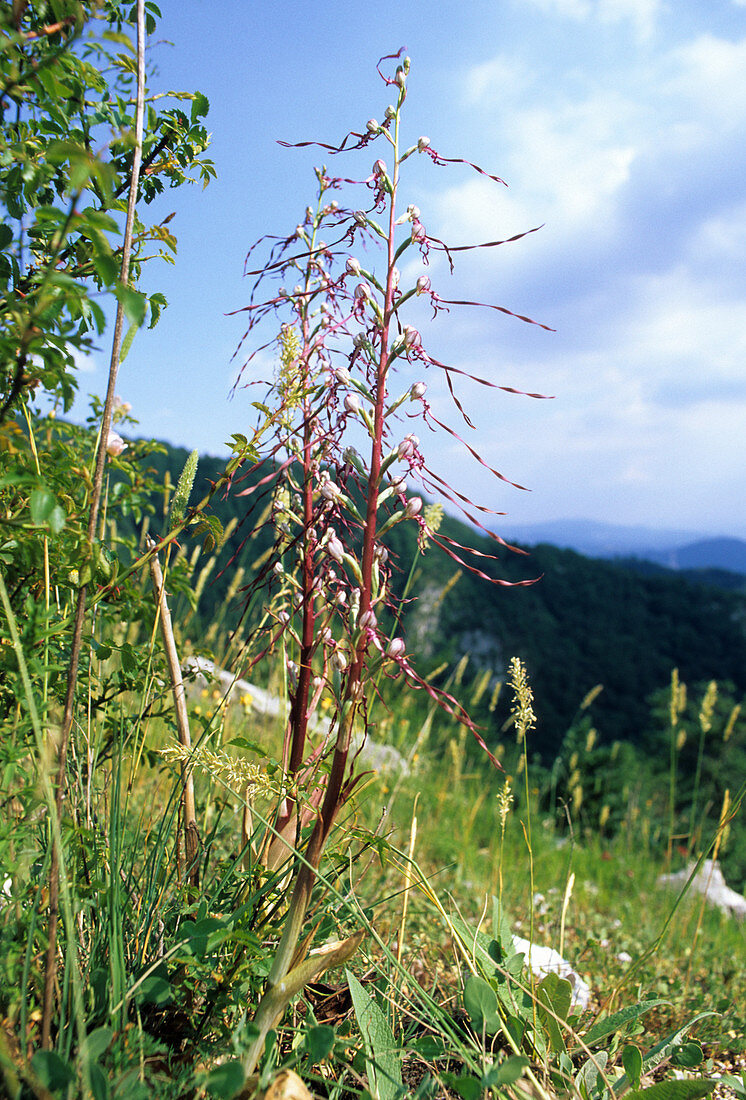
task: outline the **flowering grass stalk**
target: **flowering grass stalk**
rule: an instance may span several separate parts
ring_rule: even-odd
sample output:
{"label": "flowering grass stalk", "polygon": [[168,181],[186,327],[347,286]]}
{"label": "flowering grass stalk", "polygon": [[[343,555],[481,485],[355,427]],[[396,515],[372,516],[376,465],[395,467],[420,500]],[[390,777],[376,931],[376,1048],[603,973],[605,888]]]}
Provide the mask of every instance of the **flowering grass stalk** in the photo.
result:
{"label": "flowering grass stalk", "polygon": [[[427,523],[432,514],[423,507],[422,490],[458,506],[471,521],[484,529],[468,508],[470,502],[430,468],[408,421],[419,417],[429,429],[441,428],[458,440],[458,433],[433,415],[422,379],[394,390],[397,367],[434,368],[443,373],[459,413],[472,426],[454,393],[452,376],[465,373],[428,355],[419,331],[406,320],[405,305],[425,296],[436,314],[450,305],[479,305],[439,298],[425,271],[404,289],[399,264],[418,253],[425,268],[431,250],[454,251],[426,232],[418,207],[400,200],[401,170],[410,156],[425,155],[436,165],[465,162],[439,156],[426,136],[405,146],[401,131],[410,62],[399,53],[381,60],[399,62],[392,77],[377,70],[394,97],[380,124],[374,118],[336,147],[315,142],[332,155],[366,148],[374,142],[387,146],[387,161],[378,156],[369,175],[359,181],[331,177],[325,167],[317,170],[318,200],[289,238],[273,238],[267,263],[245,273],[255,279],[246,313],[250,320],[240,348],[263,320],[276,313],[282,320],[276,341],[281,366],[265,401],[256,403],[263,416],[274,402],[284,409],[268,466],[252,468],[254,483],[241,492],[258,504],[269,485],[273,492],[274,553],[249,587],[251,595],[264,585],[270,592],[254,663],[282,647],[291,701],[283,748],[284,786],[273,825],[260,849],[264,862],[275,867],[279,852],[296,851],[296,867],[287,917],[263,998],[255,1014],[256,1037],[244,1065],[253,1072],[267,1036],[298,987],[298,975],[308,969],[302,934],[323,850],[340,809],[357,785],[353,731],[366,733],[382,674],[421,689],[470,728],[487,752],[487,747],[462,706],[450,695],[423,681],[410,663],[405,638],[398,633],[402,600],[394,594],[386,535],[401,522],[416,524],[420,551],[433,541],[462,566],[495,583],[506,584],[483,571],[494,556],[463,546]],[[332,715],[326,743],[309,749],[310,720],[323,701]],[[363,186],[372,201],[368,209],[344,208],[334,196],[346,184]],[[346,941],[329,956],[337,966],[357,944]],[[365,256],[377,248],[383,261],[379,270]],[[473,458],[487,466],[473,448],[466,445]]]}

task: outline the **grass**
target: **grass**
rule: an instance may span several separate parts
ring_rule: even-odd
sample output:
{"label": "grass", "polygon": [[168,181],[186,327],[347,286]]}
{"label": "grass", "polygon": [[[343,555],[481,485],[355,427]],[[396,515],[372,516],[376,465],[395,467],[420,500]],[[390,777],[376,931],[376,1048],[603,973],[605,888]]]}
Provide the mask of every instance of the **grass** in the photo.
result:
{"label": "grass", "polygon": [[[459,928],[474,936],[490,927],[491,897],[498,893],[511,930],[538,943],[557,946],[591,987],[593,1014],[634,1004],[647,996],[663,1001],[610,1047],[609,1073],[618,1074],[625,1043],[647,1048],[704,1012],[694,1031],[707,1057],[733,1063],[745,1047],[746,964],[743,927],[692,897],[680,902],[655,884],[666,861],[666,828],[651,817],[657,804],[649,798],[613,836],[588,827],[582,811],[563,824],[539,809],[543,775],[506,751],[517,799],[505,812],[505,776],[479,758],[468,733],[439,711],[428,714],[393,695],[379,714],[379,732],[410,752],[409,774],[371,774],[345,810],[322,869],[310,916],[317,943],[341,940],[363,927],[364,945],[347,964],[363,985],[353,1004],[341,969],[315,979],[284,1020],[272,1055],[263,1059],[256,1087],[266,1087],[280,1066],[296,1070],[326,1096],[360,1095],[376,1076],[376,1045],[362,1022],[378,1005],[404,1086],[414,1095],[430,1074],[441,1096],[487,1079],[490,1066],[508,1065],[517,1052],[472,1028],[464,999],[470,956]],[[269,873],[242,850],[242,762],[264,752],[266,775],[282,748],[281,722],[257,718],[247,698],[224,708],[216,685],[194,690],[189,714],[196,750],[195,796],[202,853],[198,893],[184,878],[179,847],[179,755],[170,764],[161,751],[175,740],[168,711],[132,722],[145,701],[134,692],[73,741],[75,815],[63,835],[69,877],[56,1052],[86,1095],[106,1072],[117,1085],[111,1095],[137,1095],[136,1084],[159,1096],[234,1095],[219,1085],[226,1052],[240,1053],[250,1039],[245,1009],[260,992],[286,908],[285,868]],[[4,944],[3,1004],[6,1084],[23,1064],[23,1035],[33,1053],[37,1040],[44,940],[44,847],[32,821],[18,819],[11,898],[0,912]],[[533,1053],[536,1087],[562,1091],[548,1054]],[[31,1090],[58,1079],[37,1052],[24,1079]],[[271,786],[253,802],[255,828],[260,834],[274,798]],[[104,1046],[98,1058],[80,1059],[80,1027]],[[159,699],[159,665],[145,661],[151,681],[145,700]],[[121,659],[114,650],[98,670],[111,677]],[[527,803],[533,818],[528,849]],[[591,1016],[572,1025],[582,1033]]]}

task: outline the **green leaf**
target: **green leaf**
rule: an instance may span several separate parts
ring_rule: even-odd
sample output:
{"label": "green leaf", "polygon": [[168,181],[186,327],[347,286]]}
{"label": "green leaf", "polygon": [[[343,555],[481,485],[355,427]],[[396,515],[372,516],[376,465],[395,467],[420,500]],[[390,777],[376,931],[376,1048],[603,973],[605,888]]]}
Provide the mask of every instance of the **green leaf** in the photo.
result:
{"label": "green leaf", "polygon": [[470,975],[465,985],[464,992],[464,1005],[474,1029],[478,1034],[485,1030],[488,1034],[494,1034],[500,1027],[500,1018],[498,1010],[498,998],[492,986],[482,978],[477,975]]}
{"label": "green leaf", "polygon": [[41,1050],[35,1053],[31,1060],[32,1069],[43,1085],[50,1091],[60,1090],[67,1087],[74,1079],[75,1075],[71,1066],[54,1051]]}
{"label": "green leaf", "polygon": [[198,118],[203,117],[209,112],[209,101],[205,95],[199,92],[195,92],[190,114],[190,120],[193,124]]}
{"label": "green leaf", "polygon": [[161,292],[156,292],[150,296],[149,301],[151,317],[149,328],[153,329],[159,320],[162,310],[166,308],[168,303],[166,297]]}
{"label": "green leaf", "polygon": [[335,1029],[327,1025],[318,1025],[309,1028],[305,1034],[305,1046],[312,1064],[320,1063],[330,1056],[334,1048],[335,1040]]}
{"label": "green leaf", "polygon": [[483,1088],[494,1088],[502,1086],[509,1086],[515,1084],[522,1075],[525,1068],[530,1065],[529,1058],[514,1055],[507,1058],[501,1062],[492,1066],[483,1076],[482,1081]]}
{"label": "green leaf", "polygon": [[638,1002],[596,1022],[582,1037],[585,1044],[591,1046],[630,1023],[636,1020],[653,1008],[662,1005],[667,1005],[671,1003],[662,999],[653,999]]}
{"label": "green leaf", "polygon": [[470,1075],[459,1076],[452,1073],[445,1073],[442,1075],[444,1083],[465,1100],[481,1100],[483,1092],[482,1083],[478,1078]]}
{"label": "green leaf", "polygon": [[625,1093],[625,1100],[695,1100],[712,1092],[718,1082],[714,1080],[691,1079],[687,1080],[665,1081],[643,1089],[633,1090]]}
{"label": "green leaf", "polygon": [[[648,1073],[657,1067],[660,1063],[669,1058],[682,1046],[689,1031],[701,1019],[716,1015],[716,1012],[706,1011],[696,1015],[681,1028],[667,1036],[643,1055],[643,1072]],[[625,1093],[629,1085],[629,1079],[625,1073],[613,1086],[613,1094],[618,1097]]]}
{"label": "green leaf", "polygon": [[156,1005],[164,1005],[170,1003],[174,998],[172,987],[163,977],[153,974],[144,980],[137,990],[136,995],[139,1001]]}
{"label": "green leaf", "polygon": [[495,971],[495,963],[489,951],[492,941],[490,937],[479,931],[475,932],[455,913],[451,919],[453,927],[467,952],[476,964],[481,968],[483,973],[492,976]]}
{"label": "green leaf", "polygon": [[730,1074],[723,1074],[720,1079],[723,1084],[732,1089],[735,1095],[739,1098],[746,1098],[746,1078],[738,1078]]}
{"label": "green leaf", "polygon": [[504,955],[512,955],[514,951],[511,926],[505,914],[499,899],[493,896],[492,933],[493,937],[499,944]]}
{"label": "green leaf", "polygon": [[95,1100],[109,1100],[110,1094],[110,1088],[109,1081],[100,1065],[93,1063],[89,1067],[91,1091]]}
{"label": "green leaf", "polygon": [[34,490],[30,497],[30,511],[32,522],[37,526],[42,526],[46,524],[48,515],[51,513],[55,503],[55,497],[51,490],[45,486]]}
{"label": "green leaf", "polygon": [[84,1058],[93,1061],[98,1061],[105,1052],[113,1039],[114,1034],[113,1029],[103,1026],[90,1032],[86,1037],[81,1047],[81,1053]]}
{"label": "green leaf", "polygon": [[538,1012],[545,1029],[551,1049],[558,1053],[566,1051],[563,1030],[556,1017],[565,1022],[570,1014],[572,998],[572,984],[552,971],[537,985],[538,1007]]}
{"label": "green leaf", "polygon": [[579,1092],[589,1097],[595,1093],[599,1074],[605,1071],[609,1056],[607,1051],[600,1051],[587,1061],[582,1067],[576,1076],[575,1081]]}
{"label": "green leaf", "polygon": [[434,1035],[424,1035],[407,1043],[407,1049],[415,1051],[426,1061],[431,1062],[446,1055],[447,1049],[443,1039]]}
{"label": "green leaf", "polygon": [[139,327],[131,323],[126,333],[121,345],[119,359],[120,364],[125,360],[130,350]]}
{"label": "green leaf", "polygon": [[34,525],[48,527],[52,533],[57,534],[64,528],[66,517],[65,512],[57,502],[53,492],[46,486],[40,486],[32,492],[29,501],[31,520]]}
{"label": "green leaf", "polygon": [[403,1089],[401,1073],[401,1051],[396,1042],[383,1012],[351,972],[347,969],[346,974],[356,1016],[365,1047],[367,1072],[370,1080],[370,1091],[377,1100],[394,1100],[401,1095]]}
{"label": "green leaf", "polygon": [[671,1058],[671,1064],[679,1068],[694,1068],[702,1064],[704,1057],[703,1049],[697,1041],[691,1041],[687,1043],[684,1043],[681,1047]]}
{"label": "green leaf", "polygon": [[129,322],[137,327],[141,326],[145,317],[147,301],[143,294],[128,286],[120,284],[114,290],[117,299],[122,306]]}
{"label": "green leaf", "polygon": [[11,227],[4,223],[0,223],[0,250],[3,250],[7,248],[12,244],[13,238],[13,231]]}
{"label": "green leaf", "polygon": [[239,1060],[233,1059],[213,1068],[209,1073],[204,1083],[207,1092],[212,1096],[225,1100],[230,1100],[243,1086],[245,1082],[245,1072],[242,1064]]}
{"label": "green leaf", "polygon": [[634,1089],[639,1089],[643,1066],[643,1059],[639,1048],[632,1044],[628,1044],[622,1051],[622,1062],[626,1074]]}
{"label": "green leaf", "polygon": [[184,921],[182,925],[182,938],[196,957],[203,957],[212,952],[231,932],[228,920],[215,917],[207,917],[196,922]]}
{"label": "green leaf", "polygon": [[120,273],[120,266],[112,255],[103,251],[99,251],[93,255],[93,261],[94,267],[102,283],[106,286],[110,286],[115,283]]}

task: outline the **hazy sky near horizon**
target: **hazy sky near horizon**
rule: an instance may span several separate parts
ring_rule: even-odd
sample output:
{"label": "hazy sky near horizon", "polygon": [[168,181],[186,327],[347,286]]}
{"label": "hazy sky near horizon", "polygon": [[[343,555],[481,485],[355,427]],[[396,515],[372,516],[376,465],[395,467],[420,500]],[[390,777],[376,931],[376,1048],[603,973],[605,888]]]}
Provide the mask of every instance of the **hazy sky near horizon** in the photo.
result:
{"label": "hazy sky near horizon", "polygon": [[[419,206],[427,232],[457,246],[501,238],[541,225],[541,231],[505,247],[458,254],[453,277],[441,257],[433,257],[428,272],[441,296],[492,302],[546,323],[554,333],[489,311],[453,310],[422,331],[431,355],[499,384],[554,396],[543,402],[464,384],[458,391],[477,428],[467,436],[489,464],[532,491],[524,493],[496,482],[450,439],[419,431],[432,465],[459,489],[521,524],[567,517],[746,536],[746,0],[381,0],[377,3],[160,0],[163,17],[150,52],[158,71],[150,89],[200,89],[212,103],[208,120],[218,177],[209,187],[167,193],[152,210],[152,220],[171,212],[180,250],[175,268],[151,266],[144,287],[165,292],[170,304],[156,330],[139,334],[121,370],[118,391],[132,405],[142,433],[219,455],[225,440],[251,423],[251,390],[228,397],[237,364],[230,360],[245,327],[241,316],[227,316],[249,299],[242,268],[248,247],[264,233],[289,234],[315,196],[314,165],[324,161],[321,151],[283,149],[276,139],[336,141],[382,114],[391,97],[374,69],[379,58],[404,46],[412,60],[404,125],[411,142],[426,133],[439,153],[476,162],[507,181],[506,189],[458,165],[441,169],[418,157],[401,196]],[[335,175],[366,176],[384,146],[373,144],[361,154],[328,163]],[[80,377],[82,392],[104,388],[106,356],[104,347]],[[430,369],[425,378],[438,416],[448,409],[442,382]]]}

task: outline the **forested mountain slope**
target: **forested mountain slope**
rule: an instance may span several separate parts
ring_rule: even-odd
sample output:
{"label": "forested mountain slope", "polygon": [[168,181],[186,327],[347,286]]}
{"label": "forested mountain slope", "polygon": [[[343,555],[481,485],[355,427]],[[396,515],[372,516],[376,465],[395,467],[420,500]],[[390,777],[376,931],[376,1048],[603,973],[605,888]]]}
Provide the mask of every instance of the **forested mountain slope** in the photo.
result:
{"label": "forested mountain slope", "polygon": [[[488,552],[498,551],[499,560],[486,566],[487,573],[513,581],[537,578],[533,586],[512,588],[492,585],[462,569],[435,546],[417,561],[414,593],[404,624],[409,648],[414,651],[423,672],[469,653],[472,673],[488,667],[501,679],[510,656],[517,655],[526,661],[535,694],[539,723],[535,736],[535,747],[551,758],[584,695],[599,682],[605,687],[593,710],[602,739],[639,741],[649,718],[649,695],[667,685],[674,666],[691,686],[711,679],[732,683],[739,698],[746,690],[746,600],[741,579],[722,575],[723,584],[701,583],[664,568],[595,560],[547,544],[534,547],[524,556],[499,547],[448,517],[442,530],[450,536]],[[234,515],[242,521],[228,540],[202,594],[199,611],[202,624],[208,624],[223,601],[235,569],[243,566],[248,580],[256,560],[272,539],[271,527],[255,531],[257,511],[247,519],[247,499],[235,495],[215,502],[213,509],[225,526]],[[390,537],[395,584],[404,584],[415,551],[414,532],[398,526]],[[219,459],[202,458],[191,499],[198,499],[223,470]],[[176,481],[188,452],[169,448],[166,454],[153,456],[147,461]],[[227,622],[236,621],[242,608],[238,596],[228,611]],[[220,573],[233,554],[235,560]]]}

